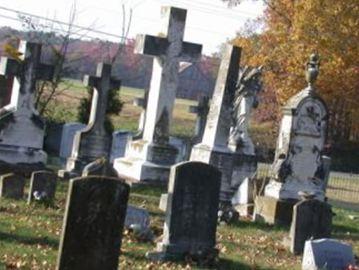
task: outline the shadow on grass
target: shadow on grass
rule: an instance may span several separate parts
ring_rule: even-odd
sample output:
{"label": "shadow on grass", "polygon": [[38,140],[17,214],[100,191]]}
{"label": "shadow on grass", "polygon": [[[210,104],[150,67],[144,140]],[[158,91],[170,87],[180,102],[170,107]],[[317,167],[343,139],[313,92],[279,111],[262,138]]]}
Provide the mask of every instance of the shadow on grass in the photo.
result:
{"label": "shadow on grass", "polygon": [[266,231],[286,231],[290,228],[288,226],[280,225],[273,225],[267,224],[263,222],[254,222],[246,220],[238,220],[228,225],[224,225],[227,226],[237,228],[245,228],[258,229]]}
{"label": "shadow on grass", "polygon": [[260,267],[256,265],[250,265],[235,261],[232,261],[228,259],[220,258],[219,261],[218,265],[213,269],[224,270],[250,270],[254,269],[259,270],[274,270],[274,268],[266,268]]}
{"label": "shadow on grass", "polygon": [[11,234],[0,232],[0,242],[5,241],[3,242],[16,243],[28,245],[38,245],[36,244],[42,245],[46,245],[53,248],[58,248],[59,243],[58,240],[47,238],[49,237],[31,237],[12,234]]}

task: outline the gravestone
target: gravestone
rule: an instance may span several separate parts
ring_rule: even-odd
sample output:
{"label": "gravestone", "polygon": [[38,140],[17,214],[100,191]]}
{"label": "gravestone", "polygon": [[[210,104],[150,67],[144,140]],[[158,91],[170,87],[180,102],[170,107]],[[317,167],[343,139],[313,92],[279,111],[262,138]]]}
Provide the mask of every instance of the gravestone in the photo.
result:
{"label": "gravestone", "polygon": [[[3,108],[9,104],[11,100],[12,80],[11,80],[5,77],[7,76],[0,75],[0,108]],[[7,109],[8,111],[9,111],[9,109]],[[10,108],[10,112],[11,110]]]}
{"label": "gravestone", "polygon": [[168,198],[163,236],[163,241],[157,245],[157,252],[148,254],[150,259],[157,260],[183,259],[188,256],[195,260],[210,260],[215,258],[217,254],[217,250],[215,249],[216,239],[217,216],[219,201],[219,194],[221,174],[216,168],[210,165],[199,162],[184,162],[172,167],[168,188]]}
{"label": "gravestone", "polygon": [[254,146],[248,131],[252,110],[257,107],[259,103],[258,99],[258,95],[261,91],[262,87],[261,77],[262,73],[262,67],[256,68],[246,66],[240,70],[240,72],[232,108],[231,128],[228,143],[230,148],[237,153],[233,167],[232,182],[232,186],[236,189],[236,193],[232,199],[232,203],[240,214],[241,215],[246,216],[251,215],[253,211],[254,199],[253,193],[254,187],[254,179],[257,169],[257,159]]}
{"label": "gravestone", "polygon": [[67,159],[71,156],[71,153],[73,145],[74,137],[77,131],[79,131],[85,129],[86,125],[81,123],[74,122],[72,123],[65,123],[63,126],[61,138],[60,148],[60,152],[59,154],[60,158],[64,165],[65,164],[66,164]]}
{"label": "gravestone", "polygon": [[234,163],[236,152],[228,147],[228,139],[230,132],[232,107],[239,71],[239,64],[241,52],[241,48],[227,44],[223,54],[209,112],[203,137],[202,142],[193,147],[190,158],[191,161],[199,161],[210,164],[218,168],[222,172],[220,195],[220,209],[231,212],[232,210],[231,200],[234,194],[235,190],[232,186],[232,176]]}
{"label": "gravestone", "polygon": [[59,270],[96,270],[100,269],[117,270],[118,266],[121,244],[122,232],[124,224],[129,193],[129,185],[117,178],[91,176],[72,179],[70,183],[62,233],[60,240],[60,244],[57,268]]}
{"label": "gravestone", "polygon": [[[300,198],[297,192],[301,191],[310,194],[314,194],[316,199],[323,201],[325,197],[325,178],[329,174],[323,170],[329,170],[324,161],[322,153],[326,142],[328,115],[328,111],[325,103],[318,94],[314,86],[314,83],[319,73],[319,60],[317,55],[313,54],[307,64],[306,75],[308,86],[290,99],[284,107],[282,119],[276,148],[275,159],[271,168],[271,175],[269,183],[265,188],[264,195],[280,201],[292,201],[293,206]],[[266,213],[257,212],[258,215],[266,216]],[[273,218],[280,221],[280,216]]]}
{"label": "gravestone", "polygon": [[117,158],[123,157],[125,154],[127,143],[131,141],[133,133],[128,131],[114,131],[112,135],[112,142],[111,149],[110,162],[113,163],[113,161]]}
{"label": "gravestone", "polygon": [[300,254],[303,252],[305,241],[311,239],[330,238],[331,234],[332,224],[332,218],[333,214],[330,205],[325,202],[323,202],[313,199],[305,199],[295,205],[293,211],[293,215],[291,227],[289,236],[290,246],[290,251],[295,254]]}
{"label": "gravestone", "polygon": [[318,270],[322,269],[331,270],[347,269],[348,265],[350,264],[354,265],[355,263],[353,251],[351,246],[334,239],[319,239],[317,240],[309,240],[305,242],[304,252],[302,262],[302,270]]}
{"label": "gravestone", "polygon": [[210,100],[208,96],[201,96],[198,102],[198,106],[190,106],[189,108],[189,112],[197,114],[196,124],[195,129],[195,133],[192,139],[192,144],[195,144],[201,142],[203,135],[207,119],[207,117],[209,110],[209,100]]}
{"label": "gravestone", "polygon": [[197,60],[201,55],[202,46],[197,44],[189,43],[183,41],[187,11],[183,9],[171,7],[164,7],[162,10],[162,17],[165,22],[166,29],[163,29],[161,37],[157,37],[148,35],[141,35],[137,37],[135,52],[154,57],[151,82],[149,92],[146,113],[146,118],[142,138],[131,142],[128,147],[124,158],[115,159],[114,166],[119,174],[137,181],[147,180],[168,181],[170,166],[176,162],[177,153],[177,149],[169,143],[169,132],[178,83],[179,62],[188,62]]}
{"label": "gravestone", "polygon": [[0,176],[0,198],[23,199],[25,180],[23,176],[12,173],[8,173],[10,174],[5,174]]}
{"label": "gravestone", "polygon": [[12,80],[12,87],[10,104],[0,109],[0,166],[5,168],[10,167],[14,169],[18,172],[28,172],[45,166],[47,156],[43,149],[45,122],[39,115],[34,106],[36,83],[39,80],[47,81],[53,79],[54,67],[40,63],[41,51],[41,44],[31,43],[21,41],[19,45],[20,61],[5,57],[1,57],[0,68],[0,75],[3,75]]}
{"label": "gravestone", "polygon": [[99,158],[103,157],[108,160],[110,158],[110,154],[112,139],[111,131],[107,129],[105,123],[106,117],[106,113],[108,102],[109,91],[113,89],[119,89],[121,81],[111,78],[111,65],[100,63],[97,66],[96,76],[92,76],[86,75],[84,79],[84,84],[89,87],[93,87],[92,98],[91,111],[88,124],[85,128],[76,132],[74,138],[71,156],[68,158],[65,171],[79,175],[87,164]]}
{"label": "gravestone", "polygon": [[56,190],[57,180],[57,175],[52,172],[48,171],[36,171],[32,173],[30,181],[30,185],[28,197],[28,203],[30,203],[34,200],[45,201],[51,201],[54,199]]}
{"label": "gravestone", "polygon": [[103,157],[91,162],[85,166],[82,172],[82,177],[93,175],[94,176],[104,176],[117,177],[117,173],[114,169],[112,165],[106,158]]}

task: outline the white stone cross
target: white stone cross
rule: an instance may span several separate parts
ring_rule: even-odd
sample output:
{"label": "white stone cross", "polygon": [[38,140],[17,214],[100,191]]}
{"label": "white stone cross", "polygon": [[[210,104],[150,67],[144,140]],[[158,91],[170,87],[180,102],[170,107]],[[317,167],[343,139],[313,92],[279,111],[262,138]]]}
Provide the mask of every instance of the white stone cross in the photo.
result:
{"label": "white stone cross", "polygon": [[149,142],[162,143],[168,143],[169,133],[169,126],[172,116],[172,112],[175,99],[178,81],[179,65],[180,61],[185,62],[193,61],[201,56],[202,45],[185,42],[183,40],[187,10],[171,7],[163,7],[161,11],[163,19],[167,21],[166,25],[167,29],[161,33],[166,37],[158,37],[147,35],[137,35],[135,52],[147,55],[154,56],[153,67],[146,117],[143,139]]}

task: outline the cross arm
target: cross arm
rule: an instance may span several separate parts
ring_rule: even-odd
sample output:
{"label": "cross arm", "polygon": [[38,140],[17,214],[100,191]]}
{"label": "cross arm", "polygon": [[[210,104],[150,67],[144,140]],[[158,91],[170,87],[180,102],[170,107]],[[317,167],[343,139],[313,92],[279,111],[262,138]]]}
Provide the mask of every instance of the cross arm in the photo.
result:
{"label": "cross arm", "polygon": [[192,62],[199,58],[200,58],[202,51],[202,45],[194,43],[187,42],[183,42],[182,45],[182,52],[180,55],[180,60],[184,62]]}
{"label": "cross arm", "polygon": [[167,38],[165,38],[149,35],[137,35],[136,39],[135,52],[135,53],[148,55],[155,56],[159,56],[165,54],[167,49],[169,45]]}

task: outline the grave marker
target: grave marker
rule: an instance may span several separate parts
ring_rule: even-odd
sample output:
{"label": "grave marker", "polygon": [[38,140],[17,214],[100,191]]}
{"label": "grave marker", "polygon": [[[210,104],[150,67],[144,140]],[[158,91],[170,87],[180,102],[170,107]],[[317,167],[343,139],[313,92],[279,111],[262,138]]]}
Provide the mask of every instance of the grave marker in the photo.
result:
{"label": "grave marker", "polygon": [[57,175],[52,172],[48,171],[36,171],[31,174],[29,193],[28,196],[28,203],[31,203],[34,199],[37,200],[42,200],[51,201],[54,199],[56,190],[57,180]]}
{"label": "grave marker", "polygon": [[0,178],[0,198],[23,199],[25,180],[23,176],[14,174],[15,173],[8,173],[10,174],[1,175]]}
{"label": "grave marker", "polygon": [[147,35],[141,35],[137,37],[135,52],[154,57],[151,83],[149,91],[148,102],[142,139],[135,140],[129,145],[124,158],[115,159],[114,166],[120,174],[138,181],[145,180],[154,180],[167,181],[170,168],[176,161],[177,149],[169,143],[169,131],[178,82],[179,63],[194,61],[200,57],[202,48],[201,45],[185,42],[183,40],[187,10],[171,7],[164,7],[162,10],[162,16],[165,22],[164,26],[167,28],[162,31],[165,37],[159,37]]}
{"label": "grave marker", "polygon": [[189,108],[189,112],[197,114],[196,124],[194,137],[192,139],[192,143],[199,143],[202,139],[207,119],[207,117],[209,110],[209,100],[210,100],[208,96],[201,96],[198,102],[198,106],[190,106]]}
{"label": "grave marker", "polygon": [[89,163],[99,158],[104,157],[109,160],[110,155],[112,136],[111,132],[106,128],[105,124],[108,101],[109,91],[113,89],[119,89],[121,81],[111,78],[111,65],[102,63],[97,64],[96,76],[92,76],[86,75],[84,78],[84,83],[85,85],[93,88],[91,111],[88,124],[84,129],[76,132],[74,138],[72,151],[70,156],[67,161],[66,167],[66,171],[81,174],[82,169]]}
{"label": "grave marker", "polygon": [[157,249],[158,252],[149,254],[149,257],[154,260],[181,259],[188,255],[197,260],[214,259],[218,252],[215,248],[216,240],[217,214],[219,202],[219,193],[221,174],[216,168],[210,165],[199,162],[184,162],[172,167],[168,188],[168,197],[164,230],[162,242],[158,244]]}
{"label": "grave marker", "polygon": [[42,64],[40,61],[41,53],[41,44],[27,42],[21,41],[19,47],[20,61],[6,57],[1,57],[0,68],[0,74],[5,76],[13,81],[10,104],[0,109],[1,120],[0,137],[0,162],[6,166],[15,166],[17,170],[26,171],[43,167],[47,160],[47,156],[43,149],[45,123],[34,107],[36,84],[38,80],[48,81],[53,79],[54,67],[49,65]]}
{"label": "grave marker", "polygon": [[100,269],[113,270],[117,270],[118,266],[123,228],[126,214],[127,203],[129,194],[129,185],[125,183],[117,178],[92,176],[88,177],[82,177],[71,180],[69,189],[62,234],[61,236],[57,268],[59,270],[96,270]]}

